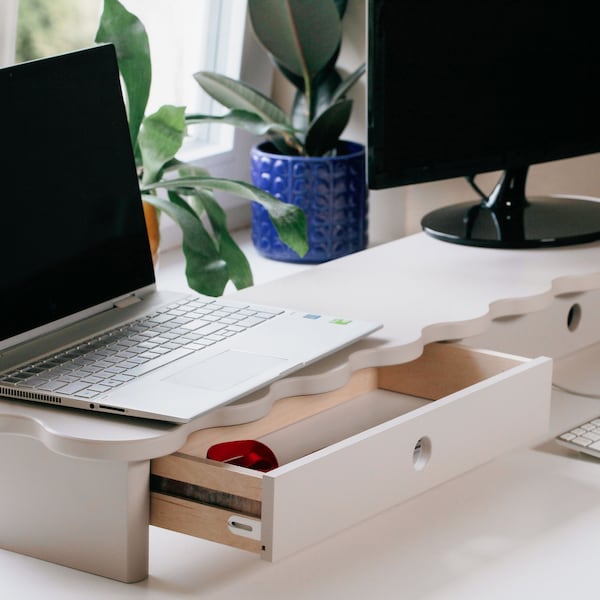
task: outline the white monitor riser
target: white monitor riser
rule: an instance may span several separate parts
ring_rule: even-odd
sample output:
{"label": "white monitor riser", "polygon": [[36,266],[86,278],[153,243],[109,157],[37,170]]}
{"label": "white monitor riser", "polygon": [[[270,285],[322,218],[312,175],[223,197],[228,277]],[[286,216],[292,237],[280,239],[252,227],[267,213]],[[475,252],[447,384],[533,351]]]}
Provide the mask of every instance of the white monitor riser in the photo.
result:
{"label": "white monitor riser", "polygon": [[[239,292],[235,296],[259,302],[382,321],[385,328],[369,339],[304,371],[294,379],[310,378],[313,392],[341,384],[336,379],[340,362],[350,361],[353,369],[371,366],[406,362],[418,357],[426,343],[443,340],[460,340],[471,345],[528,356],[561,357],[600,341],[600,244],[550,250],[506,251],[464,247],[444,243],[419,234],[301,272],[284,279]],[[177,426],[127,420],[0,400],[0,479],[4,483],[0,502],[0,547],[123,581],[136,581],[148,575],[148,488],[150,459],[176,452],[194,430],[224,424],[233,424],[256,419],[269,412],[274,396],[259,392],[242,402],[226,407],[187,425]]]}

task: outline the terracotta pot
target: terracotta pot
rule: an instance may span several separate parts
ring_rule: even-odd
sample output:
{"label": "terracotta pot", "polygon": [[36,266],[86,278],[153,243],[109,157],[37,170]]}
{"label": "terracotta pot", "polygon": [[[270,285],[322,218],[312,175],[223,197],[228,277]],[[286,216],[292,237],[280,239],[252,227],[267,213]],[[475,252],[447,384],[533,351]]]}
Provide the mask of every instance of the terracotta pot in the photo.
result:
{"label": "terracotta pot", "polygon": [[155,207],[143,201],[143,209],[152,257],[154,265],[156,266],[158,255],[158,250],[160,238],[159,227],[159,222],[157,212]]}

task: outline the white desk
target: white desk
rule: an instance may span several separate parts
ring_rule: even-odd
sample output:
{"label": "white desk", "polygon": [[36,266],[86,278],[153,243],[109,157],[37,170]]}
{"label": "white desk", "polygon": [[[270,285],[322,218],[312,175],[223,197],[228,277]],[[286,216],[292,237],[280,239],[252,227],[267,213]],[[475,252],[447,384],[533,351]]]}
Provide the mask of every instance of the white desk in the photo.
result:
{"label": "white desk", "polygon": [[[399,598],[427,599],[562,598],[597,590],[595,541],[600,527],[600,462],[567,453],[550,440],[557,432],[600,412],[600,400],[554,392],[551,430],[546,441],[535,447],[512,452],[276,564],[265,563],[241,551],[151,527],[149,579],[129,585],[0,550],[1,589],[4,597],[87,598],[315,598]],[[403,341],[408,356],[428,340],[482,336],[475,341],[484,343],[486,334],[494,344],[535,352],[537,345],[557,357],[600,339],[593,325],[599,321],[600,302],[596,291],[600,286],[600,245],[547,251],[504,252],[452,246],[418,235],[239,293],[242,298],[371,318],[375,316],[386,323],[382,338],[384,356],[387,340]],[[584,385],[587,391],[600,391],[600,377],[590,376],[588,366],[597,365],[600,352],[594,348],[581,352],[574,361],[568,357],[557,360],[557,375],[566,387]],[[565,311],[576,302],[583,307],[580,327],[573,332],[566,330]],[[528,313],[526,318],[505,317]],[[583,384],[580,373],[588,374]]]}

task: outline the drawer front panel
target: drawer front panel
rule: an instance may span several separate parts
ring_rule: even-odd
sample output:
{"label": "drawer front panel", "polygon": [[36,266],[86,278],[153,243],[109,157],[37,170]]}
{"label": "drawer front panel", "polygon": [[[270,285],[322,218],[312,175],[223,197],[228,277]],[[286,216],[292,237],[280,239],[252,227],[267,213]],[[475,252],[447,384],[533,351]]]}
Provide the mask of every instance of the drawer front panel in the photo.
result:
{"label": "drawer front panel", "polygon": [[[255,422],[196,431],[178,453],[151,461],[151,524],[256,552],[265,560],[278,560],[456,476],[511,449],[538,440],[547,432],[550,409],[552,362],[548,357],[531,360],[449,344],[430,344],[420,357],[409,363],[365,369],[351,373],[345,385],[328,392],[280,398],[268,415]],[[275,452],[281,466],[266,473],[205,459],[207,447],[218,442],[245,439],[261,440]],[[302,380],[298,390],[307,388]]]}
{"label": "drawer front panel", "polygon": [[508,450],[534,441],[547,432],[550,400],[551,360],[542,358],[521,365],[343,441],[264,475],[262,509],[264,557],[269,560],[277,560],[352,525],[476,466]]}

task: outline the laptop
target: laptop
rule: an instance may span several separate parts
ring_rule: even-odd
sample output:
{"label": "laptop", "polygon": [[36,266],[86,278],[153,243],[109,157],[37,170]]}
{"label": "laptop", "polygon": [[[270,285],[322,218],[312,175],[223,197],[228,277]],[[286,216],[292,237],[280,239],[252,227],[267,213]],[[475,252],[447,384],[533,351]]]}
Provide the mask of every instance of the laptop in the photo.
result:
{"label": "laptop", "polygon": [[379,324],[353,320],[344,315],[327,315],[238,302],[234,300],[157,291],[114,49],[113,45],[101,45],[92,48],[0,69],[1,162],[3,171],[0,249],[0,397],[106,413],[182,423],[237,399],[378,329]]}

